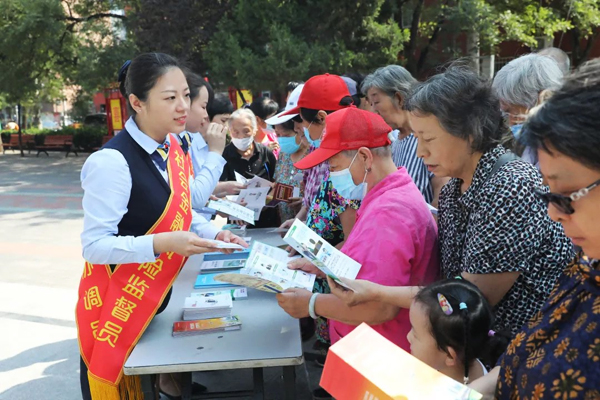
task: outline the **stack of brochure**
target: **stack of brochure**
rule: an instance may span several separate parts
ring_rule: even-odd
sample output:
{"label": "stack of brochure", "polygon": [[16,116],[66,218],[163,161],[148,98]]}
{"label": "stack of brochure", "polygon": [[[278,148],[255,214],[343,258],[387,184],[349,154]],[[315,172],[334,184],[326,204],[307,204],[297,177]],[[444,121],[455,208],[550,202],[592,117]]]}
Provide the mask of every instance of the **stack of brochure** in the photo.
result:
{"label": "stack of brochure", "polygon": [[218,318],[231,316],[233,306],[233,302],[231,294],[228,290],[221,292],[193,293],[191,297],[186,297],[183,310],[183,320],[187,321],[205,319]]}
{"label": "stack of brochure", "polygon": [[237,330],[241,329],[241,320],[236,316],[192,321],[179,321],[174,323],[172,335],[175,337],[184,336],[189,336],[206,333]]}

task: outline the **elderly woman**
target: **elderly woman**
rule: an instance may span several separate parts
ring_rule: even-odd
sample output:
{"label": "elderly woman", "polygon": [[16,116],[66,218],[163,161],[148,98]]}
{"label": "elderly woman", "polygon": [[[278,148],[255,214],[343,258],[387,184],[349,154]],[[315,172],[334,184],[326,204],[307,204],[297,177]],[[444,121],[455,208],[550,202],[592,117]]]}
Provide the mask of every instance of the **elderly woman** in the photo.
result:
{"label": "elderly woman", "polygon": [[[433,174],[452,178],[440,193],[439,235],[443,276],[449,278],[460,276],[478,286],[496,311],[496,329],[507,329],[515,335],[524,323],[541,308],[561,272],[573,256],[572,246],[559,223],[551,221],[544,209],[544,204],[534,193],[542,184],[541,176],[533,165],[517,159],[499,143],[506,130],[497,99],[488,83],[466,68],[453,67],[418,86],[406,105],[410,113],[411,124],[419,141],[418,153]],[[389,301],[402,307],[409,307],[416,288],[380,288],[368,283],[357,281],[349,284],[358,291],[346,293],[335,291],[349,303],[356,303],[372,299]]]}
{"label": "elderly woman", "polygon": [[417,145],[417,139],[412,133],[408,112],[405,108],[406,100],[417,81],[405,68],[397,65],[390,65],[378,69],[364,79],[361,88],[362,92],[370,103],[373,111],[381,116],[390,127],[398,132],[398,138],[392,143],[392,157],[396,166],[405,168],[425,198],[426,202],[437,206],[437,201],[441,187],[445,184],[446,180],[436,177],[428,171],[422,160],[418,158],[416,153]]}
{"label": "elderly woman", "polygon": [[[551,91],[559,87],[562,81],[563,73],[555,60],[547,56],[536,54],[527,54],[511,61],[507,64],[497,73],[492,85],[500,101],[500,107],[509,124],[514,135],[517,139],[523,123],[529,111],[539,103],[542,92]],[[523,159],[536,164],[535,154],[525,148],[522,155]]]}
{"label": "elderly woman", "polygon": [[554,398],[559,399],[600,399],[600,253],[600,135],[598,131],[600,116],[597,106],[600,102],[600,60],[595,60],[583,66],[565,81],[564,85],[524,126],[522,135],[525,143],[537,151],[541,169],[549,184],[551,192],[539,191],[539,197],[548,205],[547,211],[552,219],[562,224],[568,236],[583,250],[564,271],[542,309],[534,315],[516,336],[497,367],[488,375],[473,383],[474,388],[487,395],[499,399],[527,398],[536,399]]}
{"label": "elderly woman", "polygon": [[[240,174],[249,179],[255,175],[273,182],[277,161],[271,150],[264,145],[254,141],[258,131],[256,118],[250,109],[238,109],[232,113],[228,121],[228,125],[231,138],[231,143],[226,146],[222,157],[227,161],[220,179],[222,181],[236,181],[235,172]],[[259,220],[255,222],[255,227],[262,227],[277,226],[279,221],[276,210],[272,209],[263,209]]]}

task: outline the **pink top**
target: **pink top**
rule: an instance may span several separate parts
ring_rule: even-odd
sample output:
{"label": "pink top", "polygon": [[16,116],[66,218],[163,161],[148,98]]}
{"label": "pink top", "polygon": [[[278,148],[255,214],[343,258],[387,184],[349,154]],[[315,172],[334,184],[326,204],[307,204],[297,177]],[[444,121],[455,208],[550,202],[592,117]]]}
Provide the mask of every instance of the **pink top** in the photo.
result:
{"label": "pink top", "polygon": [[[388,176],[368,192],[357,214],[357,220],[341,251],[362,265],[357,278],[388,286],[420,286],[429,284],[437,279],[440,272],[436,224],[420,192],[404,168],[399,168],[398,171]],[[411,352],[407,337],[411,328],[408,309],[402,309],[394,319],[372,327],[385,337],[405,350]],[[332,344],[351,332],[356,327],[336,321],[330,320],[330,332]]]}
{"label": "pink top", "polygon": [[[267,129],[263,129],[259,127],[263,133],[264,137],[261,143],[262,144],[268,147],[268,144],[273,142],[278,143],[277,136],[275,132],[271,130]],[[277,150],[271,150],[277,159],[279,154],[279,149],[275,149]]]}

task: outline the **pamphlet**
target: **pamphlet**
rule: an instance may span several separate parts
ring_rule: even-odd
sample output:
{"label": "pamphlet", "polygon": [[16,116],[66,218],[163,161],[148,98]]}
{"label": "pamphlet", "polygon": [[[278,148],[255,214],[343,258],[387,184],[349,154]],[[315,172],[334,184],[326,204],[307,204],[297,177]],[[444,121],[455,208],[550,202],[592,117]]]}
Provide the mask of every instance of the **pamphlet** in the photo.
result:
{"label": "pamphlet", "polygon": [[[194,289],[220,289],[229,288],[235,286],[230,283],[225,282],[221,281],[217,281],[215,278],[220,272],[214,272],[212,273],[205,273],[207,274],[200,273],[197,277],[196,281],[194,285]],[[230,272],[230,274],[239,274],[241,270],[237,269]]]}
{"label": "pamphlet", "polygon": [[200,273],[203,274],[219,272],[229,271],[243,268],[246,263],[246,259],[234,259],[232,260],[214,260],[204,261],[201,265]]}
{"label": "pamphlet", "polygon": [[175,337],[184,336],[189,336],[199,334],[221,331],[241,330],[241,321],[238,316],[229,316],[231,317],[218,318],[201,320],[191,321],[178,321],[173,324],[173,331],[172,335]]}
{"label": "pamphlet", "polygon": [[254,220],[258,220],[262,211],[266,204],[267,196],[272,187],[268,186],[266,187],[259,187],[244,189],[241,190],[237,198],[238,203],[246,202],[245,208],[252,210],[254,213]]}
{"label": "pamphlet", "polygon": [[335,281],[342,286],[352,290],[338,278],[342,277],[350,279],[355,279],[362,265],[344,254],[314,232],[298,219],[296,219],[287,234],[283,239],[299,253],[305,257],[324,273],[329,276]]}
{"label": "pamphlet", "polygon": [[244,300],[248,298],[247,288],[243,287],[235,288],[226,290],[206,292],[194,292],[190,294],[190,297],[202,296],[208,293],[212,293],[213,295],[228,294],[231,296],[234,301],[239,300]]}
{"label": "pamphlet", "polygon": [[223,241],[217,240],[205,239],[213,244],[215,248],[224,249],[244,250],[245,248],[242,246],[238,244],[232,243],[228,243]]}
{"label": "pamphlet", "polygon": [[274,207],[281,203],[288,203],[290,198],[295,197],[299,197],[300,192],[299,188],[294,186],[281,183],[276,183],[271,194],[267,198],[267,202],[266,207]]}
{"label": "pamphlet", "polygon": [[242,220],[250,224],[254,224],[255,218],[255,211],[230,201],[224,200],[210,200],[207,207],[216,211],[221,212],[228,215],[234,219]]}
{"label": "pamphlet", "polygon": [[233,300],[231,294],[228,292],[208,292],[206,293],[201,293],[186,298],[183,309],[183,320],[187,321],[204,319],[219,318],[230,316],[233,306]]}
{"label": "pamphlet", "polygon": [[482,395],[429,366],[394,344],[364,323],[330,347],[321,378],[320,385],[336,399],[420,400],[425,399],[448,400],[481,400]]}
{"label": "pamphlet", "polygon": [[215,281],[227,282],[234,284],[253,288],[269,292],[280,293],[286,289],[294,287],[306,289],[312,291],[315,281],[316,275],[297,270],[292,270],[287,267],[287,263],[294,258],[288,257],[285,251],[265,244],[260,242],[255,242],[251,251],[245,267],[239,271],[239,274],[222,274],[214,277]]}
{"label": "pamphlet", "polygon": [[259,177],[255,175],[250,179],[245,178],[244,176],[240,174],[236,171],[234,171],[235,176],[237,182],[247,186],[247,188],[254,188],[271,187],[272,184],[273,183],[263,178]]}

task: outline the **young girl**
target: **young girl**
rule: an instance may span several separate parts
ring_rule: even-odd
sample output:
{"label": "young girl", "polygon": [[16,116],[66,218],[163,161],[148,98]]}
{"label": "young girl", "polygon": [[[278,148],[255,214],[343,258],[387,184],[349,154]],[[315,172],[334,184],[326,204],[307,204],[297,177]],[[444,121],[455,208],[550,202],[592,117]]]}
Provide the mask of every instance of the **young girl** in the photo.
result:
{"label": "young girl", "polygon": [[[177,60],[165,54],[147,53],[139,56],[121,69],[119,76],[122,91],[127,99],[130,118],[122,131],[100,150],[89,157],[82,168],[81,178],[83,191],[84,228],[81,237],[85,265],[81,280],[76,311],[81,360],[81,386],[84,399],[111,399],[132,398],[141,391],[138,379],[123,376],[122,370],[126,359],[154,316],[166,307],[172,285],[188,256],[216,250],[210,242],[189,231],[192,219],[190,184],[193,179],[192,170],[176,135],[183,131],[190,105],[188,84]],[[218,239],[234,241],[223,233]]]}
{"label": "young girl", "polygon": [[508,344],[510,336],[492,330],[494,315],[490,305],[476,286],[465,280],[459,278],[438,281],[420,290],[414,298],[409,313],[412,328],[407,337],[411,347],[412,355],[439,371],[456,380],[465,384],[488,373],[485,365],[493,366]]}

